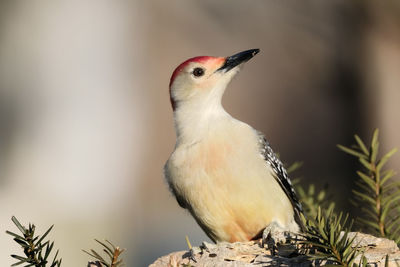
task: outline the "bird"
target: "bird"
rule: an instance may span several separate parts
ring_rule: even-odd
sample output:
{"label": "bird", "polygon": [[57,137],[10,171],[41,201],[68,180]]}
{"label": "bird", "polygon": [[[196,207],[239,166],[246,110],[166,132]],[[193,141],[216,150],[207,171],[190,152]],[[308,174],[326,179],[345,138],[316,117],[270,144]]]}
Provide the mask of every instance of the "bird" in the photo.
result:
{"label": "bird", "polygon": [[272,149],[264,134],[245,123],[234,118],[223,108],[221,101],[226,87],[246,62],[259,53],[260,49],[251,49],[226,57],[200,56],[191,58],[183,62],[173,71],[169,85],[170,101],[172,106],[176,138],[175,148],[164,166],[164,175],[171,191],[180,206],[188,211],[210,239],[215,242],[241,242],[274,236],[279,240],[279,233],[286,232],[298,233],[302,227],[301,215],[303,210],[292,184],[282,163]]}

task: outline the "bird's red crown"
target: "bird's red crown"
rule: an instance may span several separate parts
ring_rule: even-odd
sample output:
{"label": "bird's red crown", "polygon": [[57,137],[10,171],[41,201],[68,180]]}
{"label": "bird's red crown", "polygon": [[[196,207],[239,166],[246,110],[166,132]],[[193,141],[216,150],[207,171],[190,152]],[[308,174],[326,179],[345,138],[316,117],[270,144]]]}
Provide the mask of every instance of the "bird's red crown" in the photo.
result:
{"label": "bird's red crown", "polygon": [[203,63],[209,60],[214,58],[215,57],[207,56],[197,56],[199,57],[194,57],[187,60],[180,64],[174,71],[170,79],[170,83],[169,86],[170,88],[173,83],[178,74],[189,64],[193,62]]}

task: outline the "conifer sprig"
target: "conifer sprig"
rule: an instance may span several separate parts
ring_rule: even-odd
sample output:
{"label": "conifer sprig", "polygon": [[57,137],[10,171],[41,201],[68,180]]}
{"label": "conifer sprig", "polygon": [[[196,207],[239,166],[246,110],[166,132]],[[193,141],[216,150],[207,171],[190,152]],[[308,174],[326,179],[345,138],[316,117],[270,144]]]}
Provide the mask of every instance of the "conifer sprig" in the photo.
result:
{"label": "conifer sprig", "polygon": [[15,266],[25,264],[24,267],[32,266],[39,267],[60,267],[62,259],[57,259],[58,253],[58,249],[56,252],[52,260],[48,259],[54,246],[54,242],[43,241],[52,229],[54,227],[52,226],[41,236],[35,236],[35,225],[31,224],[26,229],[13,215],[12,220],[22,234],[21,235],[8,231],[6,233],[14,237],[14,241],[18,243],[22,248],[24,252],[25,256],[11,255],[11,256],[19,261],[10,266]]}
{"label": "conifer sprig", "polygon": [[318,213],[318,209],[321,208],[325,214],[329,214],[334,212],[335,202],[331,201],[327,196],[327,191],[324,189],[316,189],[315,184],[309,184],[308,189],[304,189],[300,184],[296,184],[295,187],[299,197],[300,201],[302,204],[304,213],[307,218],[312,219],[317,217]]}
{"label": "conifer sprig", "polygon": [[[304,214],[306,218],[312,219],[317,217],[318,208],[321,207],[322,210],[328,213],[331,211],[333,212],[335,206],[335,202],[330,199],[326,189],[322,189],[316,188],[315,184],[309,184],[308,188],[304,187],[300,184],[300,178],[294,178],[292,181],[299,198],[299,200],[302,205]],[[291,175],[300,168],[302,167],[303,163],[299,161],[297,161],[287,167],[287,172]]]}
{"label": "conifer sprig", "polygon": [[[300,234],[304,239],[299,241],[299,243],[305,245],[304,248],[308,248],[305,252],[312,259],[338,264],[342,266],[366,266],[366,261],[363,252],[357,249],[357,245],[354,242],[356,235],[350,237],[349,235],[352,223],[348,224],[348,215],[343,216],[343,212],[338,215],[334,214],[333,209],[323,213],[320,208],[318,208],[316,217],[311,219],[306,219],[303,217],[304,224],[306,228],[305,232]],[[359,263],[355,263],[358,257],[360,257]],[[315,251],[309,252],[310,249]]]}
{"label": "conifer sprig", "polygon": [[395,174],[395,170],[384,170],[384,166],[393,155],[398,151],[395,147],[379,159],[379,130],[375,129],[374,134],[368,148],[358,135],[354,135],[356,144],[349,148],[338,144],[339,149],[355,157],[357,157],[362,166],[361,170],[357,171],[358,179],[357,183],[358,189],[353,191],[354,195],[354,199],[353,203],[360,208],[363,213],[362,217],[358,219],[361,224],[374,235],[390,238],[400,245],[400,187],[400,182],[395,182],[393,178]]}
{"label": "conifer sprig", "polygon": [[108,260],[105,259],[98,253],[95,250],[91,249],[90,252],[83,250],[83,251],[97,260],[93,265],[98,266],[115,267],[119,267],[123,266],[123,260],[119,258],[120,256],[125,250],[113,245],[110,241],[106,240],[105,241],[106,243],[100,241],[96,239],[95,240],[96,242],[100,244],[103,248],[103,252],[108,256]]}

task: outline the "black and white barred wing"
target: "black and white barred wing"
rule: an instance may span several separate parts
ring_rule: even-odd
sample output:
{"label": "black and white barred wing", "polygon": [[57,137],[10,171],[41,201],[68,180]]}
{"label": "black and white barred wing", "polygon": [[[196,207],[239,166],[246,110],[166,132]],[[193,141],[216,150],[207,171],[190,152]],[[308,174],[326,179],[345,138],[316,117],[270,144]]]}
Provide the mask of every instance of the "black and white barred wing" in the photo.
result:
{"label": "black and white barred wing", "polygon": [[273,170],[275,174],[274,177],[281,187],[289,199],[292,204],[294,211],[295,215],[295,219],[301,228],[303,228],[303,224],[300,215],[303,211],[302,206],[298,199],[297,195],[295,191],[285,168],[284,168],[283,164],[273,151],[269,143],[266,139],[262,133],[257,131],[258,137],[259,137],[260,151],[266,162]]}

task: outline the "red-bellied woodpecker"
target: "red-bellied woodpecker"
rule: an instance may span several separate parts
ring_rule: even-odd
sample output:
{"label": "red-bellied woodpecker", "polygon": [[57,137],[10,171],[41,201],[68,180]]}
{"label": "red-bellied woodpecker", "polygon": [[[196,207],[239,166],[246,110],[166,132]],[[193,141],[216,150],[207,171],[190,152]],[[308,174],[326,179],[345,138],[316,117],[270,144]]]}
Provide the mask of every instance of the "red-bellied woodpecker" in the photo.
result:
{"label": "red-bellied woodpecker", "polygon": [[300,216],[302,209],[283,164],[276,156],[263,134],[248,125],[230,116],[222,107],[221,99],[227,85],[239,70],[241,65],[258,53],[260,49],[251,49],[226,58],[205,56],[192,58],[184,62],[176,68],[172,75],[170,83],[170,97],[173,110],[177,139],[175,149],[166,163],[164,170],[167,181],[180,206],[188,210],[208,236],[215,242],[222,241],[234,242],[239,241],[246,241],[260,237],[264,231],[273,236],[276,231],[299,232],[301,223]]}

